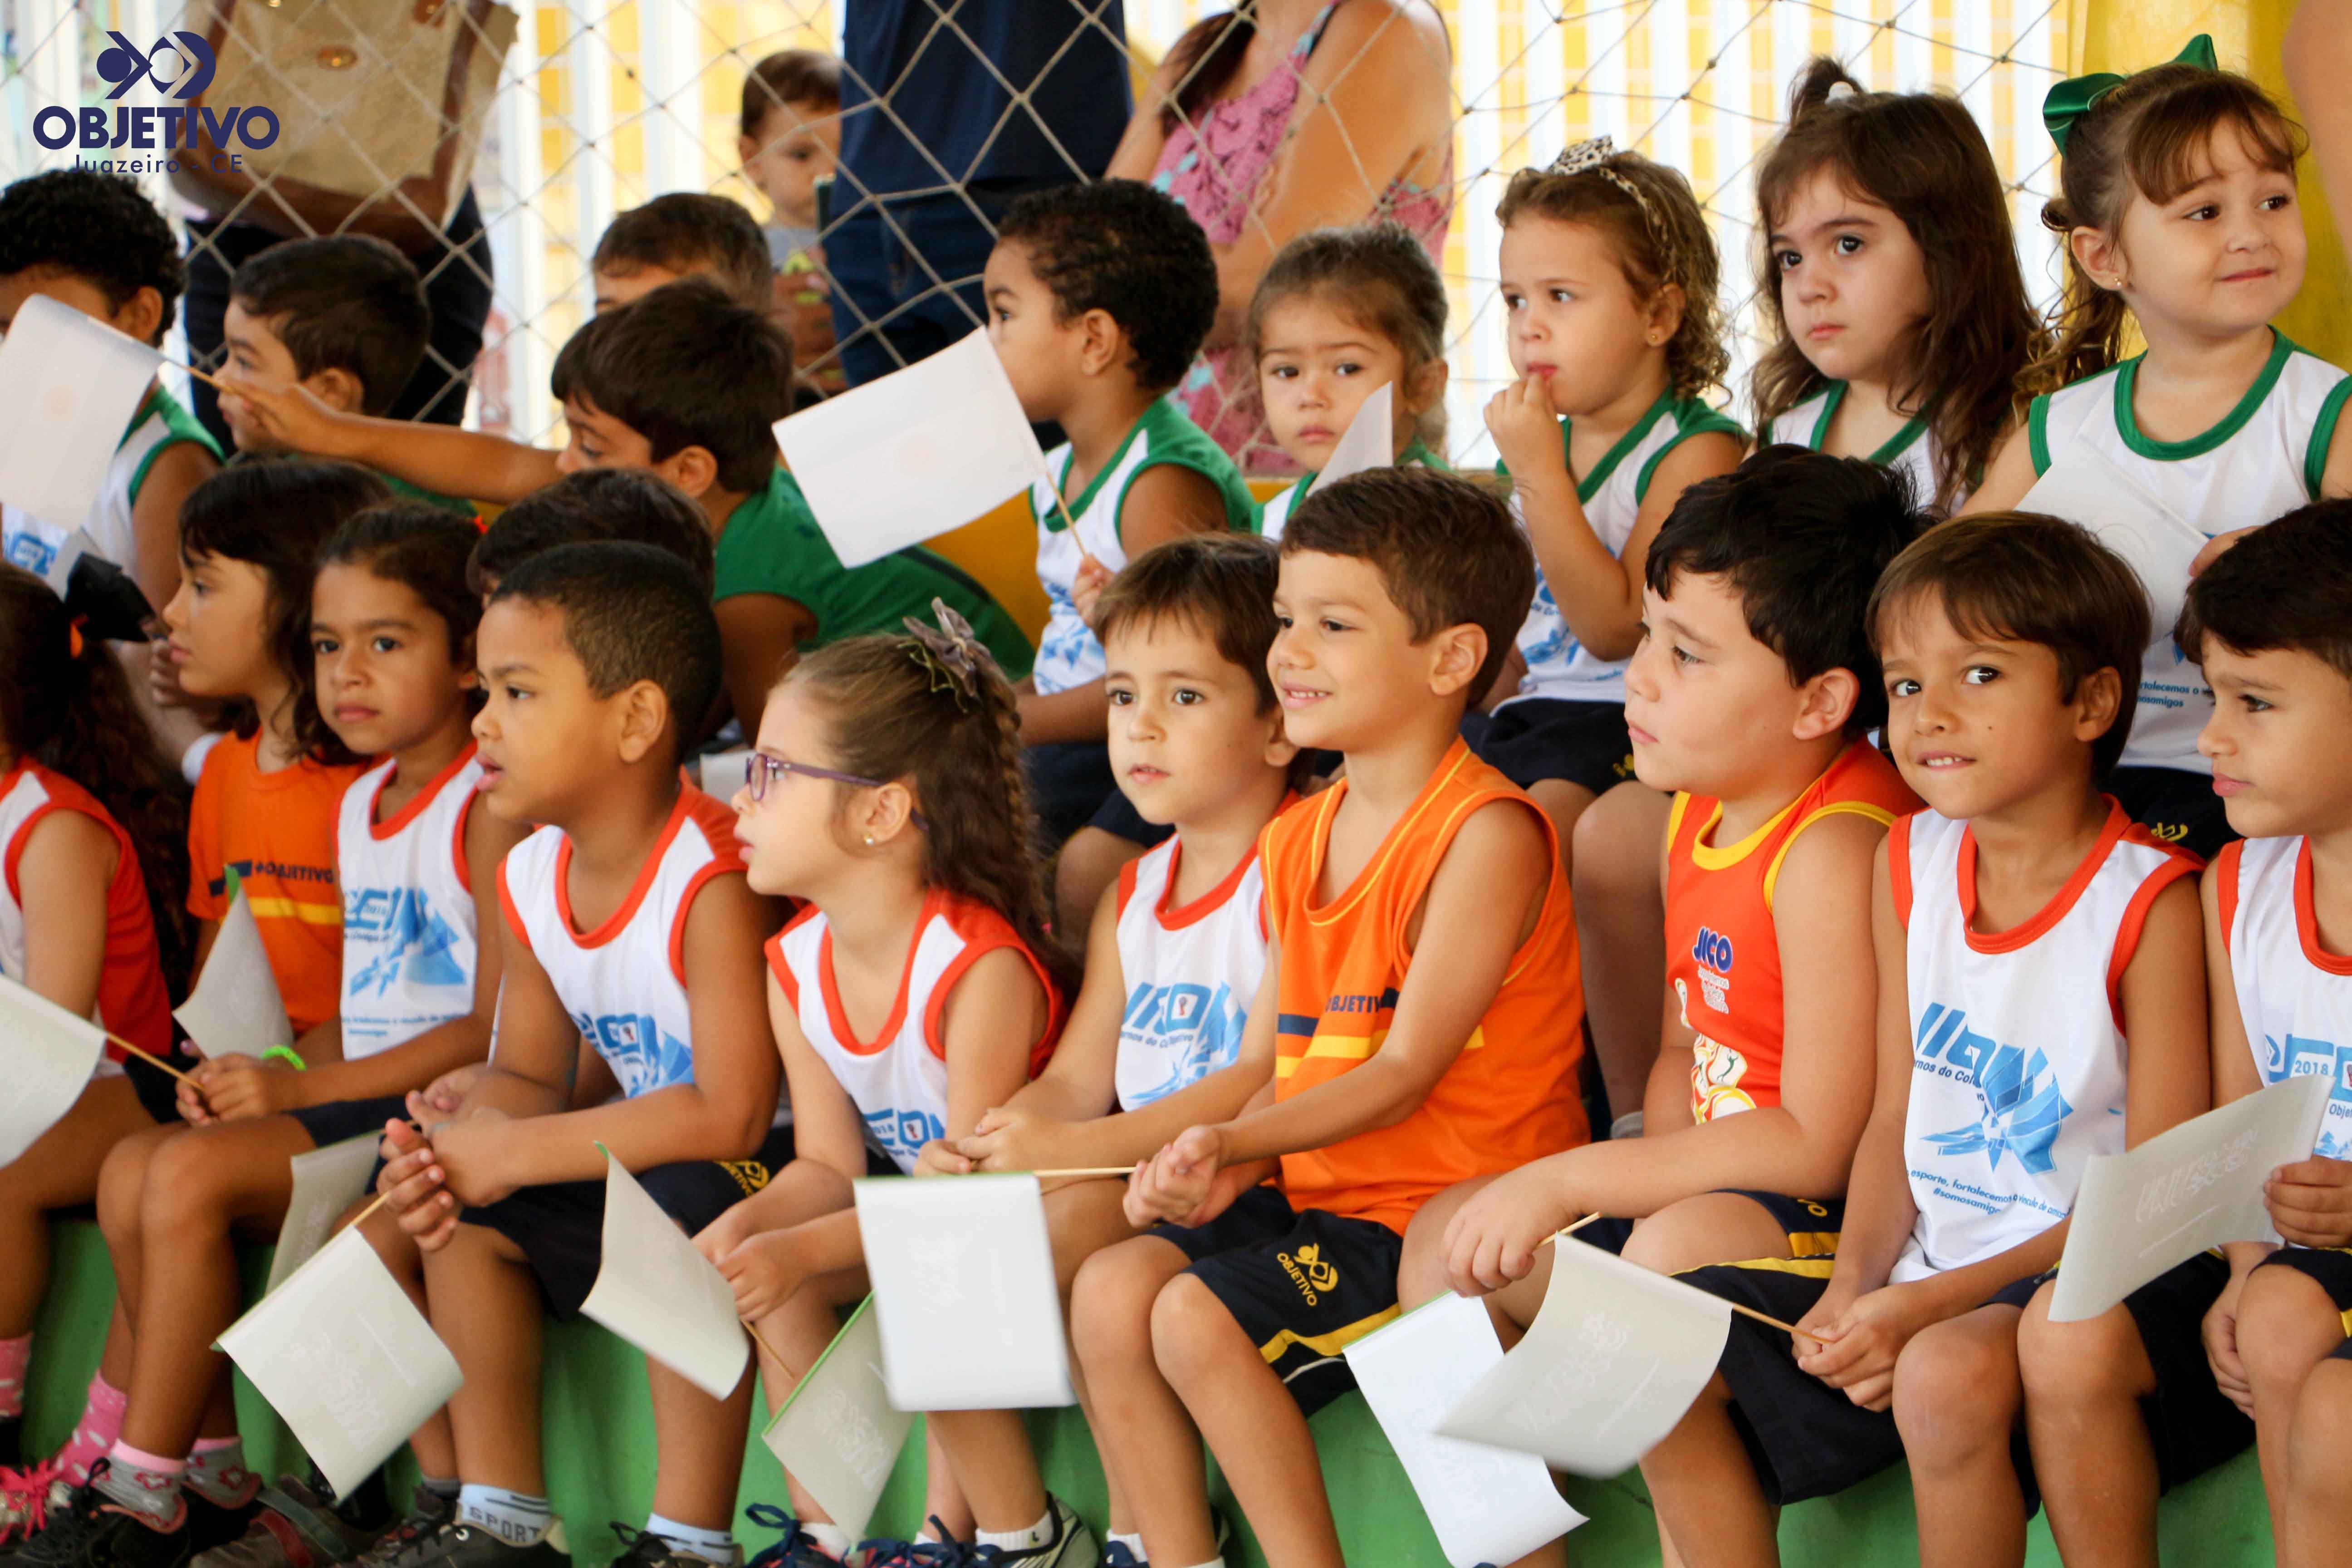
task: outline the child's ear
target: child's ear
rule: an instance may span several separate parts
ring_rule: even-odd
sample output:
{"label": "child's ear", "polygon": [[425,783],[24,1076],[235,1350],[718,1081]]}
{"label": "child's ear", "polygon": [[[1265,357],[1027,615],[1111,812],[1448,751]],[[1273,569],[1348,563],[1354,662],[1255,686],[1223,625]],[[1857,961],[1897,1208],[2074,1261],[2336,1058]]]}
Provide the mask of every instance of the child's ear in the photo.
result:
{"label": "child's ear", "polygon": [[121,307],[114,311],[110,323],[119,331],[142,343],[150,342],[164,321],[165,311],[159,291],[152,286],[142,286]]}
{"label": "child's ear", "polygon": [[1818,675],[1800,688],[1801,702],[1792,729],[1793,736],[1801,741],[1811,741],[1841,732],[1854,711],[1861,689],[1860,680],[1853,671],[1841,666]]}
{"label": "child's ear", "polygon": [[2127,265],[2118,243],[2109,231],[2081,225],[2069,232],[2066,242],[2073,258],[2098,288],[2121,292],[2128,279]]}
{"label": "child's ear", "polygon": [[343,367],[330,366],[304,378],[300,384],[331,407],[344,413],[358,413],[363,409],[365,402],[364,387],[357,376]]}
{"label": "child's ear", "polygon": [[2120,710],[2122,686],[2118,670],[2104,667],[2081,679],[2072,704],[2076,712],[2074,732],[2076,739],[2086,743],[2096,741],[2111,731]]}
{"label": "child's ear", "polygon": [[848,824],[853,835],[869,847],[887,844],[909,827],[916,806],[912,791],[905,783],[894,781],[868,793],[861,808],[851,816]]}
{"label": "child's ear", "polygon": [[1474,623],[1465,623],[1439,630],[1430,640],[1430,681],[1432,690],[1442,696],[1466,690],[1475,680],[1489,651],[1486,629]]}
{"label": "child's ear", "polygon": [[618,695],[618,746],[623,762],[633,765],[642,761],[658,747],[670,732],[670,717],[667,694],[656,682],[639,679]]}
{"label": "child's ear", "polygon": [[740,163],[748,166],[760,150],[761,144],[751,135],[739,133],[737,143]]}
{"label": "child's ear", "polygon": [[1660,345],[1670,343],[1681,327],[1686,305],[1686,296],[1680,285],[1669,283],[1661,286],[1653,296],[1647,309],[1647,325],[1654,341]]}
{"label": "child's ear", "polygon": [[1262,759],[1271,767],[1286,770],[1297,755],[1299,748],[1287,738],[1282,710],[1277,701],[1264,717],[1267,729],[1262,749]]}
{"label": "child's ear", "polygon": [[654,465],[652,471],[671,483],[689,497],[698,500],[715,485],[718,476],[718,464],[714,456],[708,448],[698,446],[687,446]]}
{"label": "child's ear", "polygon": [[1100,375],[1125,363],[1129,356],[1127,334],[1108,310],[1097,309],[1087,311],[1072,327],[1081,335],[1079,363],[1082,374],[1090,376]]}

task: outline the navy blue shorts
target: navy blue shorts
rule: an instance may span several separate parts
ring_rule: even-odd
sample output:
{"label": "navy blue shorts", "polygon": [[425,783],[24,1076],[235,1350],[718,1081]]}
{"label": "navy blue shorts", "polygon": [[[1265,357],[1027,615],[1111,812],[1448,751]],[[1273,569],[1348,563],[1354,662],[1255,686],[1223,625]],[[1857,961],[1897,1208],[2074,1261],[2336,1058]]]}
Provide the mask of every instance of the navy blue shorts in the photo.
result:
{"label": "navy blue shorts", "polygon": [[[1763,1207],[1785,1233],[1790,1258],[1798,1259],[1834,1258],[1842,1225],[1843,1199],[1818,1201],[1757,1190],[1732,1190],[1732,1194],[1747,1198]],[[1577,1231],[1577,1238],[1613,1254],[1621,1254],[1636,1221],[1628,1218],[1604,1217]]]}
{"label": "navy blue shorts", "polygon": [[[605,1181],[599,1179],[524,1187],[494,1204],[460,1210],[460,1221],[492,1229],[515,1243],[537,1276],[551,1315],[561,1319],[574,1318],[600,1272]],[[749,1160],[679,1162],[635,1173],[638,1181],[658,1206],[691,1235],[700,1231],[735,1204],[762,1189],[793,1157],[792,1128],[773,1128],[757,1152]]]}
{"label": "navy blue shorts", "polygon": [[297,1109],[287,1113],[300,1124],[316,1148],[323,1148],[368,1132],[380,1137],[388,1121],[406,1117],[405,1096],[394,1095],[341,1101]]}
{"label": "navy blue shorts", "polygon": [[1479,756],[1524,790],[1543,780],[1560,780],[1578,785],[1596,796],[1634,776],[1632,744],[1621,703],[1575,701],[1545,698],[1516,699],[1496,709],[1474,747]]}
{"label": "navy blue shorts", "polygon": [[1265,1355],[1305,1415],[1310,1415],[1356,1385],[1343,1350],[1397,1318],[1402,1237],[1383,1225],[1315,1209],[1296,1210],[1276,1186],[1260,1185],[1242,1194],[1223,1213],[1202,1227],[1159,1226],[1148,1233],[1177,1246],[1192,1262],[1186,1271],[1206,1285]]}
{"label": "navy blue shorts", "polygon": [[2343,1318],[2347,1338],[2331,1353],[2331,1358],[2352,1361],[2352,1249],[2284,1247],[2268,1256],[2259,1267],[2282,1267],[2300,1272],[2321,1285]]}

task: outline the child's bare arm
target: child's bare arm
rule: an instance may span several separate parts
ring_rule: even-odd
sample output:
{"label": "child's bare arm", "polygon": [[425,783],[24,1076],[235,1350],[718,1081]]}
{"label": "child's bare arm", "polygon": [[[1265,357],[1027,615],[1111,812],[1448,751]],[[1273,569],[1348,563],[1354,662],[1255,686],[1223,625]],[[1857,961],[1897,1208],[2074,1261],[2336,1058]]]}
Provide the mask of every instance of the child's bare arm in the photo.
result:
{"label": "child's bare arm", "polygon": [[189,493],[219,470],[220,464],[208,449],[194,441],[177,441],[166,447],[153,458],[132,509],[133,560],[124,563],[153,608],[161,609],[177,591],[181,579],[179,513]]}
{"label": "child's bare arm", "polygon": [[2213,1102],[2203,931],[2195,880],[2183,876],[2158,892],[2148,909],[2138,942],[2121,979],[2119,992],[2127,1054],[2126,1132],[2127,1147],[2136,1145],[2209,1110]]}
{"label": "child's bare arm", "polygon": [[556,453],[499,437],[441,425],[373,417],[332,410],[300,385],[274,386],[239,378],[232,384],[267,434],[294,451],[359,463],[439,493],[499,503],[512,502],[561,479]]}
{"label": "child's bare arm", "polygon": [[721,637],[723,684],[731,710],[741,722],[747,737],[756,734],[769,692],[796,658],[801,645],[817,636],[817,618],[800,603],[772,593],[734,594],[713,605]]}
{"label": "child's bare arm", "polygon": [[602,1142],[626,1169],[636,1171],[685,1160],[744,1158],[757,1148],[771,1122],[776,1103],[776,1060],[761,1005],[763,906],[739,872],[715,877],[694,897],[682,942],[695,1078],[625,1101],[537,1119],[504,1131],[495,1164],[510,1185],[602,1178],[605,1160],[594,1145]]}
{"label": "child's bare arm", "polygon": [[2032,458],[2029,427],[2021,421],[2004,437],[1989,463],[1981,484],[1958,510],[1958,515],[1971,515],[2014,509],[2039,479]]}
{"label": "child's bare arm", "polygon": [[1043,1122],[1072,1122],[1102,1117],[1115,1105],[1117,1053],[1128,994],[1117,942],[1118,889],[1107,889],[1089,924],[1084,982],[1074,1003],[1054,1055],[1044,1072],[1017,1090],[1000,1106],[988,1108],[979,1121],[982,1136],[1008,1111],[1018,1111],[1024,1119]]}
{"label": "child's bare arm", "polygon": [[1216,485],[1198,471],[1169,462],[1148,467],[1129,484],[1120,505],[1119,535],[1123,549],[1130,560],[1160,543],[1192,533],[1222,531],[1228,526],[1223,499]]}

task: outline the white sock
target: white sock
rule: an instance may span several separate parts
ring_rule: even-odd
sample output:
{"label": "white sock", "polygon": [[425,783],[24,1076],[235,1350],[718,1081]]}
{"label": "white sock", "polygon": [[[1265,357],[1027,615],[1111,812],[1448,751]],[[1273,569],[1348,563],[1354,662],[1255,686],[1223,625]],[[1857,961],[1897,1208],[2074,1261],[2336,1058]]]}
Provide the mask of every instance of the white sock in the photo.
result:
{"label": "white sock", "polygon": [[460,1487],[456,1518],[458,1522],[481,1528],[514,1546],[534,1545],[547,1537],[554,1521],[549,1498],[470,1483]]}
{"label": "white sock", "polygon": [[822,1551],[838,1560],[845,1558],[856,1544],[847,1531],[834,1523],[816,1521],[801,1521],[800,1528]]}
{"label": "white sock", "polygon": [[684,1553],[726,1568],[740,1563],[742,1553],[730,1531],[701,1529],[655,1513],[648,1517],[645,1531],[665,1541]]}
{"label": "white sock", "polygon": [[975,1531],[974,1541],[977,1545],[996,1547],[1010,1552],[1026,1551],[1046,1544],[1054,1537],[1055,1517],[1050,1500],[1046,1510],[1037,1522],[1024,1530],[1007,1531]]}
{"label": "white sock", "polygon": [[1148,1561],[1141,1534],[1138,1531],[1131,1533],[1110,1532],[1108,1536],[1105,1546],[1115,1543],[1124,1546],[1138,1564]]}

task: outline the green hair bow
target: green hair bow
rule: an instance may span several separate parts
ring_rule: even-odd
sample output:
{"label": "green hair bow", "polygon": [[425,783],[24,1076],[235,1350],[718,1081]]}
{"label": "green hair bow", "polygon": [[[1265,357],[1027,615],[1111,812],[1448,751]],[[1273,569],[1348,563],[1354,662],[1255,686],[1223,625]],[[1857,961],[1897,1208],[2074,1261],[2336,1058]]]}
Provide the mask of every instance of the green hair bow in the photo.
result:
{"label": "green hair bow", "polygon": [[[2075,122],[2110,92],[2128,79],[2128,76],[2109,72],[2097,72],[2063,79],[2046,94],[2042,112],[2045,126],[2062,154],[2065,152],[2069,136]],[[2211,71],[2219,68],[2214,45],[2210,34],[2198,34],[2169,63],[2186,63]]]}

